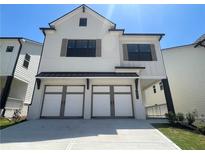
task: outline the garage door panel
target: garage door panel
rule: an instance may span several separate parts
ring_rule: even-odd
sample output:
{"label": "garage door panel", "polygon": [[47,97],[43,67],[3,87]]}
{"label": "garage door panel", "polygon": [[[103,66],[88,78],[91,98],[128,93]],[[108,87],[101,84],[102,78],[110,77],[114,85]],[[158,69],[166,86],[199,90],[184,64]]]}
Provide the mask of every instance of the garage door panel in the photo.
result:
{"label": "garage door panel", "polygon": [[108,92],[109,94],[110,90],[110,87],[108,86],[94,86],[93,88],[93,92],[99,92],[104,93]]}
{"label": "garage door panel", "polygon": [[131,92],[131,87],[129,86],[114,86],[114,92],[121,92],[126,93],[127,92]]}
{"label": "garage door panel", "polygon": [[63,86],[46,86],[46,88],[45,92],[62,92],[63,90]]}
{"label": "garage door panel", "polygon": [[111,116],[110,107],[110,94],[93,94],[93,115],[91,116],[96,117],[101,117],[106,116],[104,117]]}
{"label": "garage door panel", "polygon": [[84,91],[84,87],[82,86],[67,86],[67,92],[79,92],[77,93],[82,92],[83,94]]}
{"label": "garage door panel", "polygon": [[128,117],[133,115],[132,110],[132,99],[130,94],[115,94],[114,97],[115,102],[114,100],[115,112],[115,116],[123,116],[127,117],[128,115]]}
{"label": "garage door panel", "polygon": [[42,116],[59,116],[60,114],[61,101],[62,95],[60,94],[45,94],[44,99],[42,112]]}
{"label": "garage door panel", "polygon": [[84,95],[82,94],[67,94],[66,97],[65,105],[64,116],[77,117],[79,117],[83,116],[83,99]]}

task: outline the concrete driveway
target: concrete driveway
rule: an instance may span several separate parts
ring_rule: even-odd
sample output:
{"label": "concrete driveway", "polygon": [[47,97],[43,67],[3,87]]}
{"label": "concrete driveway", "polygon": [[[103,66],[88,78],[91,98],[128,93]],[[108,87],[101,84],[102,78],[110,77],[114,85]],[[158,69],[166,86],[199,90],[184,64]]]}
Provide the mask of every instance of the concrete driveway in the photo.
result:
{"label": "concrete driveway", "polygon": [[67,120],[69,119],[61,120],[45,120],[36,120],[24,122],[8,128],[1,130],[1,140],[0,149],[48,149],[85,150],[114,149],[119,150],[124,149],[128,150],[135,149],[178,149],[178,147],[171,141],[150,125],[149,122],[144,120],[142,121],[131,119],[121,119],[117,120],[113,119],[91,120]]}

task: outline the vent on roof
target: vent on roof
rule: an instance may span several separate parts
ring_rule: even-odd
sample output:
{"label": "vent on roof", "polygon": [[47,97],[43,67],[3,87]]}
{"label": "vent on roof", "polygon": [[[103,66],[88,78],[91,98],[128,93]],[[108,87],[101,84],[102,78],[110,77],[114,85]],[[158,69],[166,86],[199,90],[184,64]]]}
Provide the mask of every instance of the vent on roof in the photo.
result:
{"label": "vent on roof", "polygon": [[83,10],[83,14],[85,11],[85,6],[83,6],[82,8]]}

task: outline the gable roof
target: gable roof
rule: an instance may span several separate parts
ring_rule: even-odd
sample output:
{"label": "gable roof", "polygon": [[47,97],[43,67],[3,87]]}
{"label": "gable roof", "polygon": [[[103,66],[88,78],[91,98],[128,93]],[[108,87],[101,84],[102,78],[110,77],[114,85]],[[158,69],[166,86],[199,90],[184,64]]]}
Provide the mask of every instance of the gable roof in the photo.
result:
{"label": "gable roof", "polygon": [[182,45],[171,47],[166,48],[162,49],[163,51],[166,50],[176,48],[185,47],[190,46],[194,46],[194,48],[199,47],[197,46],[201,46],[205,48],[205,34],[204,34],[198,38],[195,42],[188,44]]}
{"label": "gable roof", "polygon": [[22,37],[0,37],[0,39],[9,39],[13,40],[11,39],[16,40],[14,39],[18,40],[17,39],[23,40],[22,39],[26,41],[31,42],[37,44],[42,45],[42,43],[29,39]]}
{"label": "gable roof", "polygon": [[84,4],[81,5],[69,12],[60,17],[49,23],[49,26],[53,26],[51,25],[58,21],[62,19],[71,13],[81,8],[82,8],[82,12],[83,10],[84,12],[85,8],[88,9],[96,14],[101,18],[108,21],[109,22],[114,25],[115,28],[116,26],[116,24],[110,20],[100,14],[86,5]]}
{"label": "gable roof", "polygon": [[81,5],[69,12],[60,17],[49,23],[49,27],[41,27],[40,29],[43,33],[45,36],[45,31],[49,30],[50,31],[54,31],[56,30],[54,24],[56,22],[64,18],[65,17],[78,9],[82,8],[82,11],[85,11],[85,8],[88,9],[96,14],[101,18],[104,20],[105,20],[112,24],[114,27],[110,29],[107,30],[110,32],[122,32],[122,35],[129,36],[158,36],[159,38],[159,42],[165,34],[163,33],[125,33],[125,29],[118,29],[116,28],[116,24],[110,20],[100,14],[86,5],[84,4]]}

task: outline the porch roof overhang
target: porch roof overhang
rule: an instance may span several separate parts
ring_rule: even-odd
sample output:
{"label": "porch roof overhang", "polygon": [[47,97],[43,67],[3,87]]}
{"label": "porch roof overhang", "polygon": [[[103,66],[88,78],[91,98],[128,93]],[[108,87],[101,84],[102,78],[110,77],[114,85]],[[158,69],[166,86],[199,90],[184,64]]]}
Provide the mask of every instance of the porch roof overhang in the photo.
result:
{"label": "porch roof overhang", "polygon": [[43,72],[39,73],[36,77],[37,78],[67,78],[139,78],[139,75],[136,73],[129,73],[113,72]]}

